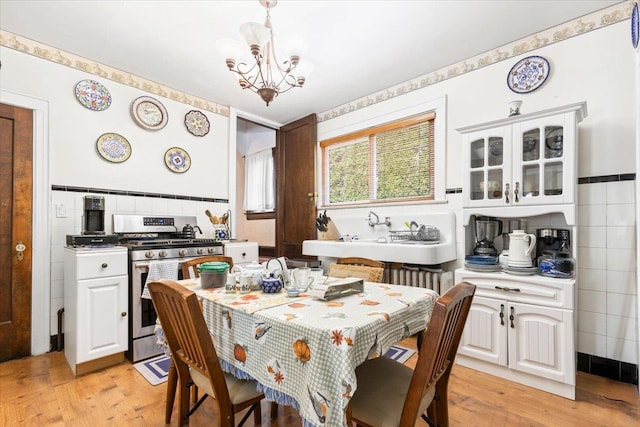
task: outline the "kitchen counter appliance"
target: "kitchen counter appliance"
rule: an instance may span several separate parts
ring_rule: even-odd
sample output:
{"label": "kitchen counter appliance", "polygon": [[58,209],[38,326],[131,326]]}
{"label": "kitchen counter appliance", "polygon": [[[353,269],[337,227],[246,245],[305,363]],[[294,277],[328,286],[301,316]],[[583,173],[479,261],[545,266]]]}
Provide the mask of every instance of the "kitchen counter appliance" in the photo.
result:
{"label": "kitchen counter appliance", "polygon": [[141,297],[149,273],[150,265],[153,261],[174,261],[178,263],[178,279],[182,279],[180,268],[181,262],[206,255],[223,255],[222,243],[213,239],[205,239],[183,238],[183,231],[186,226],[195,227],[198,219],[194,216],[153,215],[135,215],[113,214],[113,230],[119,237],[120,244],[128,248],[129,280],[129,342],[128,359],[134,363],[160,354],[164,351],[157,345],[154,331],[157,317],[151,300]]}

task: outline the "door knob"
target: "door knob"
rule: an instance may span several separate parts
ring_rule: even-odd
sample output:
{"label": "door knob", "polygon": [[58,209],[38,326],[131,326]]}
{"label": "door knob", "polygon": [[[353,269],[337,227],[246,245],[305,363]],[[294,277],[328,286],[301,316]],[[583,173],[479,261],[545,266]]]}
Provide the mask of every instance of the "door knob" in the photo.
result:
{"label": "door knob", "polygon": [[18,241],[18,243],[15,248],[17,253],[17,257],[18,261],[22,261],[24,258],[24,251],[26,250],[26,246],[22,241]]}

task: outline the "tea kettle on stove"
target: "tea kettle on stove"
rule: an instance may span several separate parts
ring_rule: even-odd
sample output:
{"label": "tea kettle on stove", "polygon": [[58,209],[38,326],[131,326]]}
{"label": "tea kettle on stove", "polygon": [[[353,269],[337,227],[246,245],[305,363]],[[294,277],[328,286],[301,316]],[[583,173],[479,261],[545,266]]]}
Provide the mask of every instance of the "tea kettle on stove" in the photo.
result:
{"label": "tea kettle on stove", "polygon": [[191,226],[190,224],[186,224],[182,229],[182,233],[179,233],[181,238],[190,239],[195,239],[195,234],[196,228],[201,235],[203,233],[202,232],[199,226]]}

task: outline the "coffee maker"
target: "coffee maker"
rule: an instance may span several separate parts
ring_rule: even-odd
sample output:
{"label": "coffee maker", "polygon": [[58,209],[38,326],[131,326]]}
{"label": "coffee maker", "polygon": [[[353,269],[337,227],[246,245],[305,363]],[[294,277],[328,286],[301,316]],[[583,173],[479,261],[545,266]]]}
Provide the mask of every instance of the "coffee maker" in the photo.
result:
{"label": "coffee maker", "polygon": [[474,223],[476,243],[474,249],[474,254],[479,255],[497,255],[497,251],[493,242],[495,238],[502,234],[502,222],[496,218],[480,216],[476,218]]}
{"label": "coffee maker", "polygon": [[542,255],[544,251],[557,251],[569,253],[571,249],[570,242],[570,230],[564,229],[543,228],[536,230],[537,245],[536,246],[536,258]]}
{"label": "coffee maker", "polygon": [[83,228],[82,233],[84,235],[105,235],[105,201],[103,196],[84,196]]}

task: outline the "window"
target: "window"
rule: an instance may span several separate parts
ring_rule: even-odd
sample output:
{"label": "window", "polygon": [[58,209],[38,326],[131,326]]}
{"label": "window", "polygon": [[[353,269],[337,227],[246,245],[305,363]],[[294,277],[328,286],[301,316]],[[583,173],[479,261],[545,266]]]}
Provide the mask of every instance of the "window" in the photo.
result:
{"label": "window", "polygon": [[245,212],[257,213],[260,212],[273,212],[275,207],[275,183],[274,162],[272,149],[267,149],[253,154],[247,155],[245,159],[245,187],[244,208]]}
{"label": "window", "polygon": [[416,200],[434,200],[435,188],[434,182],[435,146],[434,132],[435,122],[435,113],[431,112],[403,119],[322,141],[320,145],[322,149],[324,201],[324,205],[359,204]]}

